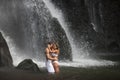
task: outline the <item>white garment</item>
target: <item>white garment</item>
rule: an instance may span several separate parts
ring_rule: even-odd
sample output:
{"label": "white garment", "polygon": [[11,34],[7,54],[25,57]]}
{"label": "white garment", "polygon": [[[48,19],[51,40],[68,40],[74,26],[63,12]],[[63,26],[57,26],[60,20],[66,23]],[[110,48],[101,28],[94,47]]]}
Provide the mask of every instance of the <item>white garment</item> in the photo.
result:
{"label": "white garment", "polygon": [[54,73],[55,71],[51,60],[47,60],[46,63],[47,71],[50,73]]}
{"label": "white garment", "polygon": [[55,57],[57,57],[59,55],[55,53],[50,54]]}

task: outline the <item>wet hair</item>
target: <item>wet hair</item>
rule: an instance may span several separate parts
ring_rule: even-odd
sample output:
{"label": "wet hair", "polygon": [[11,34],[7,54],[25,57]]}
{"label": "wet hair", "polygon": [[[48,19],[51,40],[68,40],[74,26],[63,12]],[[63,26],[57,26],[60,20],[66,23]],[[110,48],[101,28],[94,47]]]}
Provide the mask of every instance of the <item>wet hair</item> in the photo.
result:
{"label": "wet hair", "polygon": [[48,42],[49,45],[53,44],[53,42]]}
{"label": "wet hair", "polygon": [[57,42],[52,43],[56,46],[56,49],[59,49],[59,46]]}

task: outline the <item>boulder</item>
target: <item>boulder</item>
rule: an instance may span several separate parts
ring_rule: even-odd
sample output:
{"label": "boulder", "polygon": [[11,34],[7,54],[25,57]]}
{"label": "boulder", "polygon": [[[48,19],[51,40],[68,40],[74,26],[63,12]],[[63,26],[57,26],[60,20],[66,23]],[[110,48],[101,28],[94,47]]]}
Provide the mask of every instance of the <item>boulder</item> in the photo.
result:
{"label": "boulder", "polygon": [[20,62],[16,68],[18,69],[30,71],[35,72],[40,72],[40,70],[37,64],[35,63],[30,59],[26,59],[24,60],[21,62]]}
{"label": "boulder", "polygon": [[11,56],[10,53],[7,43],[2,35],[1,31],[0,33],[0,67],[12,67],[13,65],[13,61]]}

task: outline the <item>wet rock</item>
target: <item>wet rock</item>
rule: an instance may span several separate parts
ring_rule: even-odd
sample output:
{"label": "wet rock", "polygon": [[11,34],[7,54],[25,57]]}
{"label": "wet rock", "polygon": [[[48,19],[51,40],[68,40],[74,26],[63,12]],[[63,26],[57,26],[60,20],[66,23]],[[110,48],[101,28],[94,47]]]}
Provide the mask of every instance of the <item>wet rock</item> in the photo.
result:
{"label": "wet rock", "polygon": [[0,67],[12,67],[13,65],[13,61],[8,47],[7,43],[2,35],[1,31],[0,34]]}
{"label": "wet rock", "polygon": [[35,72],[40,72],[40,70],[37,64],[35,63],[30,59],[26,59],[24,60],[21,62],[20,62],[16,68],[18,69],[30,71]]}

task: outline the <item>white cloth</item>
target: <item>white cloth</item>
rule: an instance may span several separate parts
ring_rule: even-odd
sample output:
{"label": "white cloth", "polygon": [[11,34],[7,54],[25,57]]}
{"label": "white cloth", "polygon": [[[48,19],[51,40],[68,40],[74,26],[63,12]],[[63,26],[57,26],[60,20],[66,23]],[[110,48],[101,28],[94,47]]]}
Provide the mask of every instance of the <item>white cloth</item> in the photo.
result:
{"label": "white cloth", "polygon": [[58,55],[59,54],[53,53],[52,52],[52,56],[57,57]]}
{"label": "white cloth", "polygon": [[54,73],[55,71],[51,60],[47,60],[46,63],[46,67],[48,72],[50,73]]}

